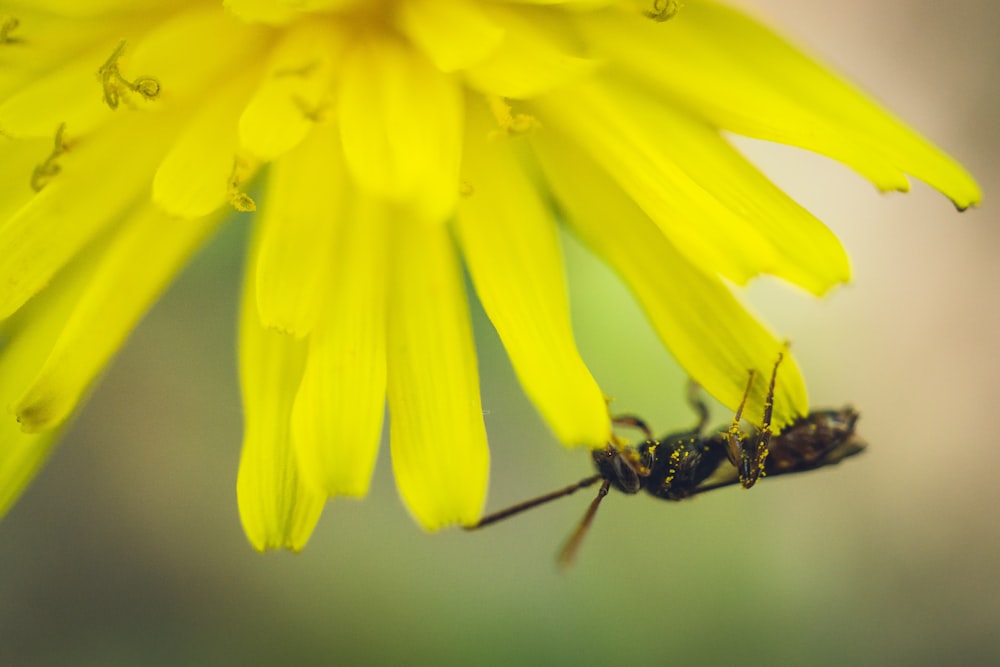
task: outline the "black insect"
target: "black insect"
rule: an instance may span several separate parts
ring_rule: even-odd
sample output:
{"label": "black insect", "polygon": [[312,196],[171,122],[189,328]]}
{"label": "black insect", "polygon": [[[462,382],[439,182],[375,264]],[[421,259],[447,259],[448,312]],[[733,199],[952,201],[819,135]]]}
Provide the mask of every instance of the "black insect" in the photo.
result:
{"label": "black insect", "polygon": [[632,415],[616,416],[612,421],[616,426],[637,428],[646,439],[635,447],[615,438],[605,448],[592,452],[597,473],[567,487],[526,501],[486,516],[468,530],[478,529],[601,482],[601,487],[582,520],[560,553],[559,564],[564,567],[570,564],[602,501],[612,487],[626,494],[636,494],[642,490],[664,500],[678,501],[704,492],[737,484],[749,489],[761,477],[801,472],[837,463],[863,450],[866,445],[855,436],[855,427],[859,414],[850,406],[839,410],[816,410],[795,420],[779,434],[772,436],[770,426],[776,373],[781,360],[780,355],[773,370],[765,402],[762,426],[747,433],[741,429],[741,419],[753,379],[752,371],[742,400],[729,429],[705,434],[709,409],[693,390],[688,399],[700,419],[692,430],[670,434],[657,440],[644,421]]}

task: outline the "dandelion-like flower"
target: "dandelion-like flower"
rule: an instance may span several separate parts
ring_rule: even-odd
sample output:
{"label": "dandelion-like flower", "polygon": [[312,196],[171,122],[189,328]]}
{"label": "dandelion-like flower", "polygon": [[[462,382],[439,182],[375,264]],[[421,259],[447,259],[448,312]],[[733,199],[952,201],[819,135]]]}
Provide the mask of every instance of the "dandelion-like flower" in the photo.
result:
{"label": "dandelion-like flower", "polygon": [[[237,487],[243,525],[254,547],[301,549],[329,496],[366,494],[388,403],[392,463],[400,495],[425,528],[476,521],[485,501],[488,455],[462,266],[504,344],[524,389],[562,443],[601,447],[610,434],[605,398],[577,352],[570,326],[558,233],[561,221],[610,265],[631,288],[662,340],[690,375],[726,405],[739,403],[748,369],[760,369],[749,415],[759,420],[765,378],[783,344],[743,309],[731,289],[762,273],[773,274],[818,295],[850,277],[846,254],[832,233],[746,162],[724,139],[719,130],[800,146],[842,161],[885,190],[907,190],[907,173],[932,185],[964,209],[980,200],[976,185],[960,166],[823,69],[741,13],[703,0],[475,0],[17,0],[0,3],[0,395],[0,513],[9,507],[46,459],[59,432],[97,375],[147,308],[227,214],[255,215],[242,302],[239,368],[247,421]],[[781,365],[774,414],[779,425],[807,408],[804,384],[792,359]]]}

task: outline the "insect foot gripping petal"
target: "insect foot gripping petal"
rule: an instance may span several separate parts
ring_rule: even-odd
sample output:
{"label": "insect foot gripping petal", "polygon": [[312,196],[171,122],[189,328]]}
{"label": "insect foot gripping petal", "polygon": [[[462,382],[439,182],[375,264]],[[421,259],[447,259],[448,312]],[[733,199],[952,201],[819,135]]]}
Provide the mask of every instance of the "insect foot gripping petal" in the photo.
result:
{"label": "insect foot gripping petal", "polygon": [[742,413],[748,398],[755,374],[751,369],[746,389],[740,405],[728,432],[729,450],[730,459],[737,467],[741,485],[747,489],[751,488],[764,473],[771,435],[771,426],[776,378],[777,372],[784,355],[779,353],[772,372],[764,405],[762,424],[760,430],[754,429],[748,434],[743,434],[740,428]]}

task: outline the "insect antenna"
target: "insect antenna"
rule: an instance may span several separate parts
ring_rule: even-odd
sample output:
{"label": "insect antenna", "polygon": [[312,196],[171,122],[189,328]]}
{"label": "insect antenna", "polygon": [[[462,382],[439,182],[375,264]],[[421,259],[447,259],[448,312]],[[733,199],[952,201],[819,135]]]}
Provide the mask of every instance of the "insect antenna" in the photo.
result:
{"label": "insect antenna", "polygon": [[465,530],[476,530],[527,510],[571,494],[580,489],[591,486],[603,478],[599,473],[586,478],[572,485],[514,505],[483,517],[476,524],[464,527]]}
{"label": "insect antenna", "polygon": [[582,520],[568,541],[559,554],[558,561],[560,568],[565,569],[569,568],[572,564],[581,543],[593,520],[600,503],[608,493],[611,483],[611,479],[604,479],[597,496],[592,502]]}

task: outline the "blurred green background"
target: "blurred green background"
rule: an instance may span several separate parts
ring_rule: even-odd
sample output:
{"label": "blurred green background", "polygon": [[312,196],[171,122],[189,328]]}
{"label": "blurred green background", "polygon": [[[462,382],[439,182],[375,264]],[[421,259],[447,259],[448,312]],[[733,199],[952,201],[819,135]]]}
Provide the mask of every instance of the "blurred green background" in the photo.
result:
{"label": "blurred green background", "polygon": [[[234,491],[241,429],[234,360],[235,303],[246,230],[235,221],[197,259],[132,337],[40,478],[0,526],[0,665],[255,665],[272,664],[609,665],[634,663],[692,665],[1000,665],[1000,436],[996,416],[1000,386],[1000,231],[991,206],[959,216],[942,197],[918,183],[911,194],[882,196],[843,167],[799,151],[741,141],[762,167],[840,235],[855,262],[855,283],[820,302],[766,279],[751,287],[747,298],[775,329],[792,339],[816,406],[856,405],[870,451],[833,469],[763,483],[749,493],[730,488],[681,505],[613,494],[606,500],[573,572],[558,573],[553,557],[591,499],[590,490],[477,534],[422,534],[397,499],[387,455],[381,455],[370,498],[333,501],[303,554],[255,554],[240,531]],[[747,0],[745,4],[843,71],[972,168],[989,196],[1000,193],[997,73],[1000,69],[999,8],[992,0],[846,0],[836,3]],[[693,422],[683,400],[684,379],[612,276],[570,240],[566,241],[578,338],[586,360],[619,409],[645,414],[661,433]],[[485,416],[492,446],[490,510],[569,483],[590,473],[587,453],[559,448],[521,394],[495,335],[476,306]]]}

